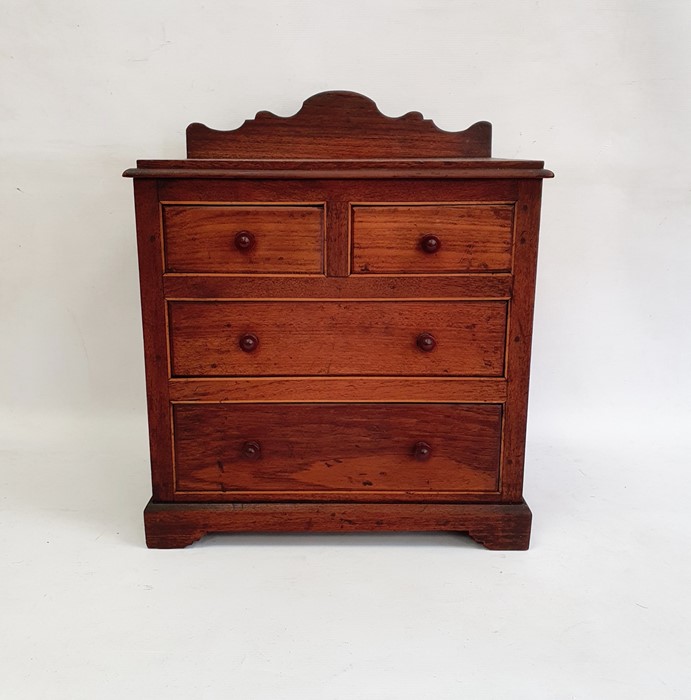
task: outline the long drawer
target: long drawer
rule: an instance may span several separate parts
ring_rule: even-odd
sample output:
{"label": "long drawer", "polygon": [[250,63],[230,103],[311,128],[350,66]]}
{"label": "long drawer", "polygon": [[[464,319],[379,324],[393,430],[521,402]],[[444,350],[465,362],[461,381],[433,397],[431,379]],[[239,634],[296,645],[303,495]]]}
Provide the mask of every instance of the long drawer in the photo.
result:
{"label": "long drawer", "polygon": [[169,328],[172,376],[176,377],[213,376],[308,376],[312,375],[409,376],[462,376],[503,377],[507,310],[506,301],[349,301],[345,302],[304,300],[293,302],[269,301],[169,301]]}
{"label": "long drawer", "polygon": [[386,491],[490,491],[497,490],[500,458],[502,407],[496,404],[328,404],[176,404],[173,409],[176,485],[177,492],[316,491],[359,492]]}

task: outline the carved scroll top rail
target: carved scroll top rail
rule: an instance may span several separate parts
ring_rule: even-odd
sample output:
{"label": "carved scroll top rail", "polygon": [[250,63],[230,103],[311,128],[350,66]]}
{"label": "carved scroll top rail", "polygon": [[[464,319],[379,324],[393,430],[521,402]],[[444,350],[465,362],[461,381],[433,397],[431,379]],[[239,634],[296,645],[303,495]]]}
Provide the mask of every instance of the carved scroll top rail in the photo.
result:
{"label": "carved scroll top rail", "polygon": [[354,92],[332,91],[317,94],[307,99],[295,116],[281,117],[263,110],[236,129],[227,131],[214,130],[202,124],[194,123],[187,128],[187,158],[200,159],[338,159],[475,158],[491,157],[491,123],[477,122],[464,131],[450,132],[442,130],[418,112],[410,112],[397,118],[383,115],[371,99]]}

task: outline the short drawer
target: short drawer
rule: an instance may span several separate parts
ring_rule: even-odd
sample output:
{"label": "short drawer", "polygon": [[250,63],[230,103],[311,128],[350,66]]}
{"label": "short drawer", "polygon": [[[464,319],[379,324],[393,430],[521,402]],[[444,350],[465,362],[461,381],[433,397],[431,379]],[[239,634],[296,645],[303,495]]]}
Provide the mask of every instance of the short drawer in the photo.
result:
{"label": "short drawer", "polygon": [[323,208],[319,206],[256,206],[196,205],[192,206],[170,205],[163,208],[166,271],[173,273],[218,273],[267,274],[271,273],[316,274],[323,272]]}
{"label": "short drawer", "polygon": [[169,301],[169,315],[172,375],[178,377],[193,376],[380,375],[479,376],[494,377],[503,376],[507,311],[506,301],[361,301],[335,302],[309,300],[292,302],[266,301]]}
{"label": "short drawer", "polygon": [[239,404],[176,404],[173,410],[176,487],[177,492],[310,491],[356,492],[361,491],[497,491],[499,469],[502,408],[495,404],[332,404],[243,405]]}
{"label": "short drawer", "polygon": [[513,205],[499,204],[469,204],[465,205],[426,205],[354,206],[352,218],[352,243],[353,247],[352,270],[353,274],[381,274],[503,272],[511,271],[513,218]]}

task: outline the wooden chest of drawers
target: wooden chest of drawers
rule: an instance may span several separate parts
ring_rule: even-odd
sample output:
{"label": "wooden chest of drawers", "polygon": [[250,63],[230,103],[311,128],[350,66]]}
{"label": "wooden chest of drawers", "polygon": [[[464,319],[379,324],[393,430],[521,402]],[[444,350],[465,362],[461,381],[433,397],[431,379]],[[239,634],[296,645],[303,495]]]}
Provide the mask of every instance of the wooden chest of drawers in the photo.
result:
{"label": "wooden chest of drawers", "polygon": [[552,174],[540,162],[491,159],[491,126],[482,121],[461,132],[443,132],[416,112],[395,119],[381,115],[371,100],[355,93],[329,92],[311,97],[294,117],[282,118],[263,111],[234,131],[221,132],[194,123],[187,130],[188,159],[177,161],[141,161],[124,175],[134,178],[146,364],[153,496],[144,513],[149,547],[182,547],[210,532],[261,531],[445,530],[465,532],[491,549],[526,549],[530,539],[531,513],[521,496],[541,182]]}

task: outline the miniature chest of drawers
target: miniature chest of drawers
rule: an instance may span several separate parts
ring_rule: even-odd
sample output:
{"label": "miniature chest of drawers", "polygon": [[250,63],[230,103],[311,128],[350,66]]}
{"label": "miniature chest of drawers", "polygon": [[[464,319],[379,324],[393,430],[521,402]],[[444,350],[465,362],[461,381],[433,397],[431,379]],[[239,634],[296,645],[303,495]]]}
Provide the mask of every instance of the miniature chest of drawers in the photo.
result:
{"label": "miniature chest of drawers", "polygon": [[461,132],[444,132],[415,112],[394,119],[382,115],[371,100],[352,92],[326,92],[309,98],[298,113],[285,119],[263,111],[234,131],[216,131],[197,123],[187,127],[187,160],[143,161],[124,174],[134,179],[146,370],[153,495],[145,510],[146,540],[149,547],[182,547],[211,532],[338,532],[363,530],[460,531],[492,549],[526,549],[529,542],[532,515],[522,496],[527,401],[541,185],[551,174],[541,162],[491,159],[491,125],[482,121]]}

